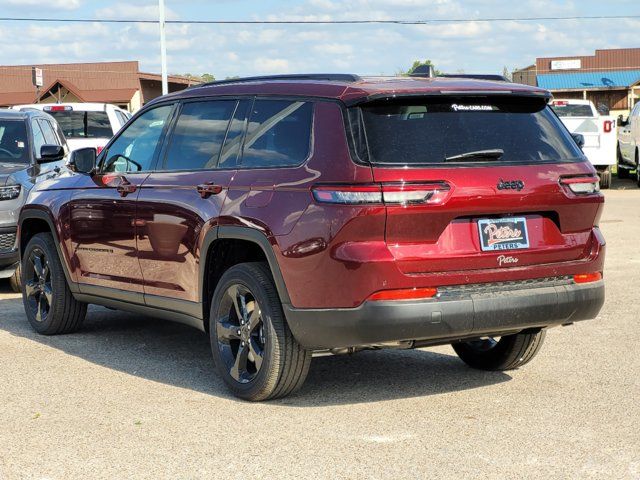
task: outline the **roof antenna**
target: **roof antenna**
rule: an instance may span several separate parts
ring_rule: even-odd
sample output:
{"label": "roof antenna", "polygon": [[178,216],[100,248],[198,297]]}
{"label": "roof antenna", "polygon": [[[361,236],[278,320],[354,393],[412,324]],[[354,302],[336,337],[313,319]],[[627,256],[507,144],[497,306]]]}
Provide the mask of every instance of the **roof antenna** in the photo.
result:
{"label": "roof antenna", "polygon": [[435,78],[435,71],[433,65],[429,64],[423,64],[415,68],[409,75],[410,77],[429,78]]}

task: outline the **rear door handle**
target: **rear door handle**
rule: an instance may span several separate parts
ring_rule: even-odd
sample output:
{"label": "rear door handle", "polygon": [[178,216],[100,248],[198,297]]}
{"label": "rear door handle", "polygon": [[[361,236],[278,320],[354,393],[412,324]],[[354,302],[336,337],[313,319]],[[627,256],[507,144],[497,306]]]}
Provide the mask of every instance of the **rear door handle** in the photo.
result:
{"label": "rear door handle", "polygon": [[222,193],[223,187],[212,183],[204,183],[206,184],[201,184],[196,187],[199,194],[200,194],[201,198],[205,199],[212,195],[216,195]]}

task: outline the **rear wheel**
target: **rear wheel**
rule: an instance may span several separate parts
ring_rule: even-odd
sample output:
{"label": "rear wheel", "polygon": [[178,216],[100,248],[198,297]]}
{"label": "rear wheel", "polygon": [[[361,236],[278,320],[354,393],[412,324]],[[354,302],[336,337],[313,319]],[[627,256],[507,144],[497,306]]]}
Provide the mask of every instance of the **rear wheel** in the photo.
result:
{"label": "rear wheel", "polygon": [[68,287],[64,273],[52,235],[48,233],[39,233],[30,240],[24,252],[21,268],[22,272],[22,283],[23,303],[28,320],[33,328],[40,334],[51,335],[75,332],[81,325],[86,315],[87,305],[75,299]]}
{"label": "rear wheel", "polygon": [[247,263],[237,265],[227,270],[218,283],[212,299],[209,328],[213,359],[217,369],[224,382],[235,395],[246,400],[259,401],[287,396],[297,390],[306,379],[311,359],[311,352],[303,349],[294,338],[285,320],[280,301],[268,265],[264,263]]}
{"label": "rear wheel", "polygon": [[538,352],[542,346],[545,335],[545,329],[530,333],[522,333],[495,338],[493,337],[477,340],[452,344],[455,351],[466,364],[473,368],[484,370],[509,370],[517,368],[529,362]]}

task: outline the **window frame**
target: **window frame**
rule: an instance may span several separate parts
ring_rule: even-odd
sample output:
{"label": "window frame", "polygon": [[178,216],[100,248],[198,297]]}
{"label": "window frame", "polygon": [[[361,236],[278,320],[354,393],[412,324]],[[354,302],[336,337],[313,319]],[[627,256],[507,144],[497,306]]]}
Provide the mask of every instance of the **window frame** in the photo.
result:
{"label": "window frame", "polygon": [[179,102],[175,101],[169,101],[155,104],[150,108],[146,108],[141,110],[131,118],[125,128],[121,128],[119,132],[113,136],[98,157],[96,162],[97,166],[97,173],[101,175],[113,173],[104,171],[104,163],[112,146],[140,117],[153,110],[164,107],[170,106],[171,108],[168,116],[159,138],[149,169],[137,172],[120,172],[123,176],[127,174],[132,174],[151,173],[156,172],[160,158],[161,153],[163,152],[169,130],[172,127],[176,117],[176,113]]}

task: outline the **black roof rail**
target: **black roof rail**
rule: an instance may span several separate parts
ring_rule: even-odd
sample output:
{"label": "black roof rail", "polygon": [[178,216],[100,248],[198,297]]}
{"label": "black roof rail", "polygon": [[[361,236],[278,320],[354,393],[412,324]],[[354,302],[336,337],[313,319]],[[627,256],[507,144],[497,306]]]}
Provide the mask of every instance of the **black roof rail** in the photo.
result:
{"label": "black roof rail", "polygon": [[484,80],[507,82],[512,83],[509,79],[502,75],[494,74],[439,74],[438,77],[447,78],[462,78]]}
{"label": "black roof rail", "polygon": [[218,80],[192,86],[191,88],[198,88],[206,86],[214,86],[237,83],[261,81],[275,81],[298,80],[334,81],[351,83],[360,81],[361,77],[354,74],[345,74],[339,73],[337,74],[287,74],[263,76],[242,77],[224,80]]}

